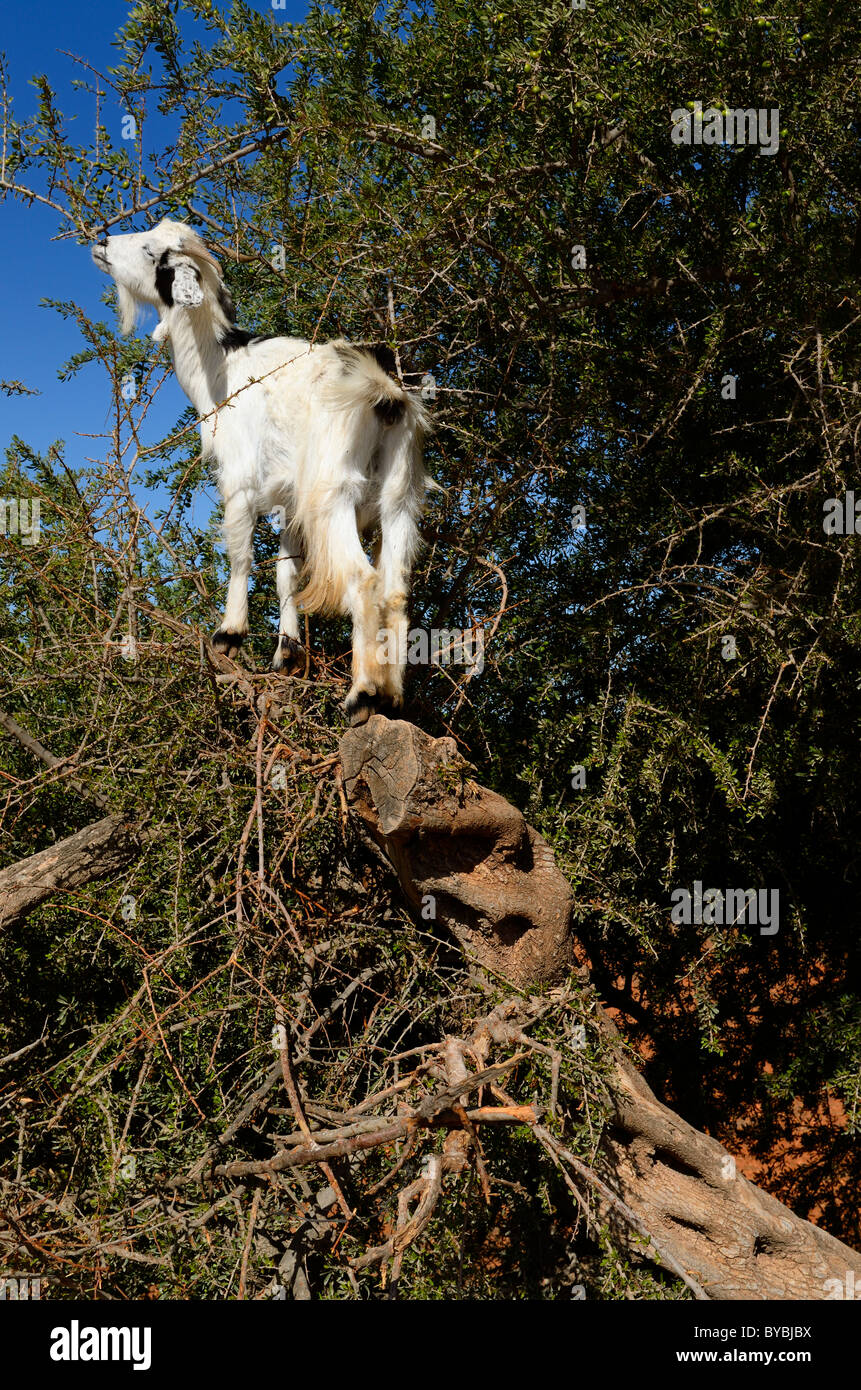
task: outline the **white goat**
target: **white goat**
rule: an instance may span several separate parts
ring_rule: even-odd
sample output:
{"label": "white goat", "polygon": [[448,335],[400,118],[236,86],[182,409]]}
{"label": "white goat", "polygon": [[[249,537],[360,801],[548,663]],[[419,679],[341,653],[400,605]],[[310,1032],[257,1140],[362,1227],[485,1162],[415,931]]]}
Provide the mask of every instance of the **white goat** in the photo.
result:
{"label": "white goat", "polygon": [[[259,516],[278,511],[282,518],[277,576],[281,626],[272,667],[291,670],[304,655],[300,642],[296,598],[306,610],[348,613],[353,621],[353,680],[344,707],[357,723],[379,704],[401,704],[407,633],[406,605],[411,567],[420,540],[417,525],[429,481],[421,463],[421,444],[429,423],[419,400],[393,380],[381,364],[394,365],[390,350],[351,345],[342,339],[318,346],[288,337],[256,336],[234,327],[234,307],[217,262],[200,237],[185,224],[164,220],[150,231],[109,237],[92,247],[93,260],[116,281],[122,332],[131,332],[139,306],[155,306],[161,318],[152,338],[168,343],[179,382],[199,413],[203,455],[214,457],[224,508],[224,532],[230,563],[230,579],[223,621],[212,642],[233,656],[247,633],[253,531]],[[379,525],[374,565],[364,552],[362,536]],[[303,557],[306,588],[296,594]]]}

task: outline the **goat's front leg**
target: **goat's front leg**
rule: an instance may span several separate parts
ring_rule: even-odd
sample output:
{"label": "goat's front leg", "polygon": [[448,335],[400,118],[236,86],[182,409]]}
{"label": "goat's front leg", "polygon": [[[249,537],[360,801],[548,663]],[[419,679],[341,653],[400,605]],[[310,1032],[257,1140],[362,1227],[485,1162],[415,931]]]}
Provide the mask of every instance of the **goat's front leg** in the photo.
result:
{"label": "goat's front leg", "polygon": [[230,577],[226,604],[222,624],[211,640],[215,649],[232,657],[236,655],[247,633],[248,627],[248,583],[252,565],[253,553],[252,539],[258,513],[249,493],[240,490],[226,501],[223,530],[230,566]]}
{"label": "goat's front leg", "polygon": [[403,687],[408,640],[407,602],[411,565],[418,543],[418,531],[412,516],[402,505],[387,509],[384,497],[381,512],[381,542],[376,564],[380,586],[380,651],[383,658],[382,693],[394,707],[403,703]]}
{"label": "goat's front leg", "polygon": [[280,614],[278,643],[272,662],[272,669],[294,675],[303,673],[305,669],[306,653],[299,636],[299,624],[295,596],[302,557],[297,551],[297,543],[288,530],[282,528],[279,534],[279,552],[277,564],[277,586]]}

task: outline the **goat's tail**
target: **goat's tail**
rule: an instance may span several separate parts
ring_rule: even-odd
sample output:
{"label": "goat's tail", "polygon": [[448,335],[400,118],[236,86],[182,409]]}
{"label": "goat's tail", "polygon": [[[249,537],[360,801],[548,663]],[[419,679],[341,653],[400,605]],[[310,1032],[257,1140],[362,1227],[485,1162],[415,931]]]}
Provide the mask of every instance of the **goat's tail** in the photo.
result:
{"label": "goat's tail", "polygon": [[[350,409],[370,407],[379,423],[386,426],[403,425],[407,433],[405,442],[407,450],[420,461],[423,440],[432,428],[431,418],[417,392],[407,390],[388,373],[395,372],[395,358],[392,350],[382,345],[355,346],[343,340],[335,340],[328,345],[338,354],[343,370],[338,376],[328,376],[320,386],[323,398],[332,409]],[[436,486],[428,479],[427,486]]]}
{"label": "goat's tail", "polygon": [[363,406],[370,407],[382,425],[393,425],[399,422],[410,409],[413,399],[389,373],[395,371],[395,358],[391,350],[383,345],[356,346],[343,340],[335,340],[328,345],[337,356],[341,370],[337,373],[328,374],[321,383],[321,393],[327,405],[335,409],[352,409]]}
{"label": "goat's tail", "polygon": [[[356,412],[356,429],[369,453],[380,451],[383,463],[384,489],[392,503],[415,523],[422,510],[426,487],[431,484],[422,467],[422,442],[430,427],[430,419],[416,393],[406,391],[388,375],[381,362],[388,349],[358,348],[344,342],[330,343],[340,359],[341,372],[326,375],[317,389],[329,410]],[[294,524],[305,552],[305,586],[297,598],[306,612],[343,612],[347,575],[344,562],[352,537],[339,535],[339,525],[355,528],[354,513],[342,519],[335,518],[334,505],[343,488],[343,479],[323,475],[300,493]]]}

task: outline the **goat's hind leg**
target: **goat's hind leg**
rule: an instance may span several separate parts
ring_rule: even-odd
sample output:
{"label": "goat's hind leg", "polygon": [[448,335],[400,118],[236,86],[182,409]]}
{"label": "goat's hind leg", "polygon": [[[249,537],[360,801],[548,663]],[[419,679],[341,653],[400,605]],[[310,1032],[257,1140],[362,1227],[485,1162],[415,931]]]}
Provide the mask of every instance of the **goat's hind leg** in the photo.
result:
{"label": "goat's hind leg", "polygon": [[353,619],[352,648],[352,686],[342,706],[354,725],[364,723],[372,713],[389,708],[391,701],[386,689],[387,675],[386,661],[380,652],[381,620],[379,576],[363,554],[364,565],[356,564],[345,592],[346,606]]}
{"label": "goat's hind leg", "polygon": [[288,529],[281,529],[279,536],[279,552],[277,564],[277,586],[280,613],[278,642],[272,662],[272,669],[291,675],[303,675],[306,664],[306,651],[299,638],[299,625],[295,597],[302,557],[297,550],[297,543]]}
{"label": "goat's hind leg", "polygon": [[380,499],[380,545],[374,564],[379,576],[380,626],[384,636],[382,693],[396,709],[402,705],[408,638],[407,602],[412,566],[420,541],[416,517],[420,514],[424,493],[423,471],[416,464],[418,445],[415,435],[405,421],[386,430],[383,442],[383,481]]}
{"label": "goat's hind leg", "polygon": [[333,552],[338,558],[338,584],[341,594],[341,609],[352,617],[352,685],[342,706],[353,724],[363,723],[375,710],[389,703],[386,691],[387,669],[379,644],[381,621],[379,576],[365,554],[359,536],[354,505],[345,502],[332,517],[330,535]]}
{"label": "goat's hind leg", "polygon": [[230,566],[230,577],[223,621],[211,641],[216,650],[232,657],[237,654],[247,634],[248,626],[248,585],[253,559],[253,534],[257,519],[257,512],[248,493],[241,491],[234,494],[225,503],[223,530]]}

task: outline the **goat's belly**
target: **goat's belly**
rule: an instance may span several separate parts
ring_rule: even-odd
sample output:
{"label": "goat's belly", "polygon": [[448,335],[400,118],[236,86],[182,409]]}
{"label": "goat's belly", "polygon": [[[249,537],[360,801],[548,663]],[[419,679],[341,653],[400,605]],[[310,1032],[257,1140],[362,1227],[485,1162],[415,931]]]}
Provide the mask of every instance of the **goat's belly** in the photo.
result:
{"label": "goat's belly", "polygon": [[286,505],[288,497],[292,496],[297,477],[296,448],[295,442],[288,431],[285,436],[274,436],[268,431],[260,452],[260,465],[261,487],[273,501],[273,505]]}

